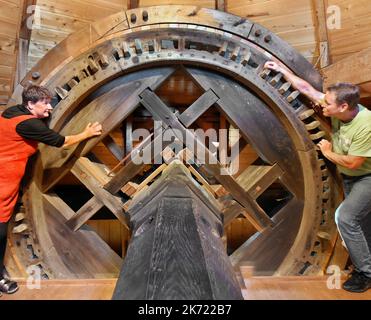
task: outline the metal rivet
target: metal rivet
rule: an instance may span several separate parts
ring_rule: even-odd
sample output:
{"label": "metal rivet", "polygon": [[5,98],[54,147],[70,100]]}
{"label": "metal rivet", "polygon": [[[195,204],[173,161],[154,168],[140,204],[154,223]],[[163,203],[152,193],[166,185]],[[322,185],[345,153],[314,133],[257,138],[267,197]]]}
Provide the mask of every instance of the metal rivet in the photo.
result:
{"label": "metal rivet", "polygon": [[39,72],[35,71],[37,72],[33,72],[32,75],[32,79],[36,80],[40,78],[40,76],[41,76]]}
{"label": "metal rivet", "polygon": [[257,29],[255,32],[255,36],[258,37],[260,37],[262,33],[260,29]]}
{"label": "metal rivet", "polygon": [[272,39],[271,35],[267,35],[266,37],[265,35],[264,41],[268,43],[268,41],[269,43]]}
{"label": "metal rivet", "polygon": [[131,16],[131,22],[134,23],[136,22],[137,18],[136,14],[134,13],[132,13]]}
{"label": "metal rivet", "polygon": [[147,11],[143,11],[142,16],[143,17],[143,21],[147,21],[149,17],[148,14],[148,12]]}

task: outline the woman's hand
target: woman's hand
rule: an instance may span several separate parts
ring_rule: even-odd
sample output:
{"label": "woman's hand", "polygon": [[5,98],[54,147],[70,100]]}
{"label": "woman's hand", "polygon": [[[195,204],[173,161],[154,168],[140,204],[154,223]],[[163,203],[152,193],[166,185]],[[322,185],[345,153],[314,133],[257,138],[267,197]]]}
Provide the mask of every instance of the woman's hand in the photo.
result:
{"label": "woman's hand", "polygon": [[84,134],[85,132],[87,138],[93,137],[94,136],[98,136],[102,134],[102,126],[100,123],[96,122],[92,123],[94,124],[88,123],[88,124],[84,131]]}

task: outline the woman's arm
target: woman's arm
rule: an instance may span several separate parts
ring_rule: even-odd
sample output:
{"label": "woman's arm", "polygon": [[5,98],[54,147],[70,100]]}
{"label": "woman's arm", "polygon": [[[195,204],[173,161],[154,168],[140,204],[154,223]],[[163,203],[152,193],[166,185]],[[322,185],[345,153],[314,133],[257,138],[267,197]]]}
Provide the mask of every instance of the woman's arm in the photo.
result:
{"label": "woman's arm", "polygon": [[99,136],[102,132],[102,125],[97,122],[93,123],[94,124],[89,123],[83,132],[79,133],[79,134],[67,136],[65,137],[65,141],[62,147],[65,148],[89,138],[95,136]]}

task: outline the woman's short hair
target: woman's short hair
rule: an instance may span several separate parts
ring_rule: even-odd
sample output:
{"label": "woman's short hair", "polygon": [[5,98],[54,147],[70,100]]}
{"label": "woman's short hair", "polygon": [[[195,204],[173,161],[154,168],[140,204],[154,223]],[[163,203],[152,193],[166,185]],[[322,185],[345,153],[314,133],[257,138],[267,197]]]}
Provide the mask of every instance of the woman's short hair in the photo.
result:
{"label": "woman's short hair", "polygon": [[339,105],[343,103],[347,103],[349,105],[350,109],[355,109],[358,104],[360,100],[360,91],[358,86],[348,83],[336,83],[336,84],[329,86],[327,89],[328,92],[334,92],[336,97],[336,103]]}
{"label": "woman's short hair", "polygon": [[22,99],[23,105],[27,105],[29,103],[27,102],[37,103],[38,101],[49,100],[53,97],[50,91],[45,87],[35,85],[31,85],[24,89],[24,90],[22,94]]}

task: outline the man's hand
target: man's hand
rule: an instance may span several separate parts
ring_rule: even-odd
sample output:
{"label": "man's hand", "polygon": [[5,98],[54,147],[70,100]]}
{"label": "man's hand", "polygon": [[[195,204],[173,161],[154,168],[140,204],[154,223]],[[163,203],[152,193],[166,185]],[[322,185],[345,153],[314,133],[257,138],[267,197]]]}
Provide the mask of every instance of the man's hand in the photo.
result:
{"label": "man's hand", "polygon": [[323,154],[325,155],[332,151],[332,143],[331,143],[328,141],[324,139],[323,139],[317,144]]}
{"label": "man's hand", "polygon": [[94,136],[98,136],[102,134],[102,126],[100,123],[96,122],[92,124],[90,123],[89,122],[86,128],[85,127],[84,133],[85,133],[87,138],[93,137]]}
{"label": "man's hand", "polygon": [[292,86],[306,96],[315,103],[318,103],[323,100],[324,93],[318,91],[314,88],[306,81],[295,75],[284,65],[280,62],[271,61],[267,61],[264,66],[264,68],[270,69],[283,74],[284,78],[291,83]]}
{"label": "man's hand", "polygon": [[277,72],[281,72],[282,69],[281,66],[277,65],[279,64],[273,61],[267,61],[264,66],[264,68],[273,70]]}

